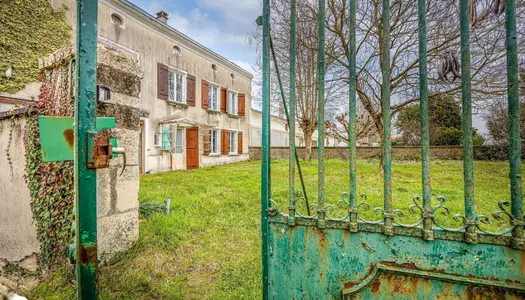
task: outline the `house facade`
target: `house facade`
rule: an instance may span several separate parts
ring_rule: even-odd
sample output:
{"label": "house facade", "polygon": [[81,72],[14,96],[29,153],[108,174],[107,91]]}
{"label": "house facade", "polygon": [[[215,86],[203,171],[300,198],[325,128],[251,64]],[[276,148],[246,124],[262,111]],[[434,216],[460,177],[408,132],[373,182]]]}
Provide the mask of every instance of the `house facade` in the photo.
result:
{"label": "house facade", "polygon": [[[139,168],[141,173],[158,172],[173,170],[190,169],[247,160],[249,140],[252,74],[173,28],[167,24],[169,16],[161,11],[154,17],[126,0],[99,0],[98,19],[99,42],[110,48],[116,49],[137,61],[144,73],[140,88],[141,130],[140,138],[137,142],[139,153]],[[75,0],[50,0],[53,5],[58,6],[64,3],[69,7],[75,7]],[[99,93],[99,97],[106,97],[105,101],[111,101],[110,96],[111,86],[108,91]],[[76,24],[73,11],[68,16],[72,24]]]}

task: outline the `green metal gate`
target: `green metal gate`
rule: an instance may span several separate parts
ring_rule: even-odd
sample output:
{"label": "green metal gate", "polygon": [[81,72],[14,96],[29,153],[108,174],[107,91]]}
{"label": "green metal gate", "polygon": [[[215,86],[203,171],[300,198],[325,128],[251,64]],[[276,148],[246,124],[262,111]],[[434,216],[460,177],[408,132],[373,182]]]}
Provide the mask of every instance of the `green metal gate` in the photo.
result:
{"label": "green metal gate", "polygon": [[[324,179],[323,142],[318,145],[318,203],[312,206],[316,210],[304,216],[295,209],[299,201],[306,200],[295,196],[294,167],[297,162],[295,150],[295,109],[289,109],[290,158],[289,204],[287,210],[280,210],[271,198],[270,177],[270,0],[264,0],[262,21],[263,29],[263,157],[261,198],[263,277],[263,299],[284,299],[384,298],[431,299],[500,299],[525,298],[525,243],[522,201],[520,120],[518,86],[518,65],[516,31],[516,0],[505,0],[505,12],[509,119],[510,201],[499,201],[500,210],[493,213],[495,220],[509,219],[507,228],[499,232],[488,232],[482,225],[490,222],[488,217],[475,213],[470,64],[470,46],[469,0],[459,0],[460,14],[461,73],[464,174],[464,213],[452,217],[463,224],[456,228],[446,228],[434,216],[438,213],[449,212],[443,197],[432,201],[430,189],[426,15],[426,0],[418,0],[420,104],[422,137],[422,198],[416,198],[409,210],[420,217],[414,224],[404,224],[399,221],[400,210],[394,209],[392,197],[390,93],[389,63],[382,63],[383,126],[384,190],[384,206],[373,210],[382,216],[379,220],[369,220],[361,213],[370,208],[365,199],[358,202],[356,187],[356,139],[355,135],[356,101],[356,0],[349,0],[350,58],[349,104],[350,108],[350,156],[348,198],[338,202],[347,208],[347,215],[341,218],[331,216],[330,204],[325,202]],[[319,40],[318,48],[319,98],[318,141],[324,141],[324,76],[325,0],[318,0]],[[290,53],[290,78],[295,78],[296,0],[291,0]],[[390,49],[390,0],[383,0],[382,29],[382,47]],[[295,108],[295,80],[290,80],[290,107]],[[390,51],[383,51],[382,62],[390,62]]]}

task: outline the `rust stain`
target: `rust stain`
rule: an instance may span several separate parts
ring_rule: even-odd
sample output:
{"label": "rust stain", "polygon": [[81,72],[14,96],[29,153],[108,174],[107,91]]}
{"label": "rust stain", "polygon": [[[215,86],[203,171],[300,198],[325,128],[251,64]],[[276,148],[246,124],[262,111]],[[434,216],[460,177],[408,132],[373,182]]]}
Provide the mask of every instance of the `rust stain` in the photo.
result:
{"label": "rust stain", "polygon": [[80,252],[81,250],[81,254],[80,261],[81,259],[81,264],[88,264],[92,263],[96,266],[98,265],[97,244],[95,243],[87,247],[81,247]]}
{"label": "rust stain", "polygon": [[326,238],[326,234],[324,232],[320,231],[319,232],[318,246],[320,250],[326,250],[327,243]]}
{"label": "rust stain", "polygon": [[394,267],[403,268],[416,270],[418,269],[414,262],[410,262],[399,264],[395,262],[389,261],[383,261],[380,263],[387,266]]}
{"label": "rust stain", "polygon": [[74,146],[74,133],[73,129],[66,129],[65,131],[64,129],[63,135],[70,148],[73,148]]}
{"label": "rust stain", "polygon": [[370,285],[370,290],[371,290],[373,294],[378,294],[380,290],[381,286],[381,281],[376,279]]}
{"label": "rust stain", "polygon": [[371,253],[375,251],[374,250],[364,242],[361,243],[363,248],[367,250]]}
{"label": "rust stain", "polygon": [[344,284],[344,288],[347,289],[351,288],[360,283],[355,281],[351,281],[349,282],[345,282]]}

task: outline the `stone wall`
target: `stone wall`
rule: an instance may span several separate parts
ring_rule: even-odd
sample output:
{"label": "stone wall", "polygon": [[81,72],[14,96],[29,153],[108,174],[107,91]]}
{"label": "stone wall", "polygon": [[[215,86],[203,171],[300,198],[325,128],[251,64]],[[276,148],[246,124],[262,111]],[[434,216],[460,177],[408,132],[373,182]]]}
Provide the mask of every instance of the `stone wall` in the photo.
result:
{"label": "stone wall", "polygon": [[[474,149],[474,160],[508,160],[507,148],[503,146],[476,146]],[[435,146],[430,148],[431,159],[452,160],[462,160],[462,146]],[[421,156],[421,151],[419,147],[392,147],[392,156],[394,160],[419,160]],[[343,159],[347,160],[349,151],[347,147],[325,147],[325,159]],[[357,157],[361,159],[380,158],[382,151],[382,147],[357,147]],[[288,158],[289,153],[287,147],[272,147],[271,152],[272,159],[279,159]],[[262,148],[258,147],[250,147],[250,160],[260,160],[262,157]],[[304,147],[298,147],[297,149],[299,158],[304,158]],[[317,147],[312,147],[312,159],[317,159]]]}
{"label": "stone wall", "polygon": [[[97,105],[97,116],[116,117],[117,128],[112,130],[113,135],[117,137],[119,146],[125,148],[127,161],[123,173],[124,161],[122,155],[110,161],[110,168],[97,170],[98,240],[98,253],[102,262],[111,258],[114,254],[129,248],[138,237],[138,200],[139,178],[138,153],[140,110],[140,92],[142,73],[136,61],[115,50],[99,45],[98,54],[98,83],[111,88],[111,103]],[[13,265],[31,272],[37,272],[39,247],[30,204],[31,200],[28,188],[24,180],[25,156],[24,139],[26,124],[24,110],[20,109],[14,118],[14,124],[9,152],[12,160],[12,166],[8,162],[6,152],[11,131],[11,112],[0,113],[0,287],[0,300],[6,291],[17,291],[27,280],[27,275],[20,278],[8,278],[3,276],[8,267]],[[55,53],[54,57],[42,61],[40,66],[48,68],[53,67],[53,61],[60,62],[65,56],[73,55],[72,46]]]}
{"label": "stone wall", "polygon": [[115,253],[125,250],[131,246],[138,236],[138,219],[139,163],[138,159],[140,126],[140,99],[142,72],[134,59],[115,49],[109,48],[105,45],[99,43],[98,52],[97,83],[111,88],[111,104],[97,104],[97,116],[116,117],[117,127],[113,131],[118,140],[119,147],[125,148],[126,154],[126,165],[122,174],[124,160],[122,154],[117,158],[111,159],[109,168],[97,170],[98,206],[98,245],[99,257],[103,261],[112,257]]}
{"label": "stone wall", "polygon": [[[0,260],[15,262],[20,261],[27,257],[39,252],[39,246],[36,235],[36,230],[32,218],[29,190],[24,180],[25,154],[23,136],[23,132],[26,125],[26,119],[17,115],[11,116],[11,112],[5,112],[0,114],[0,223]],[[8,150],[10,155],[12,164],[9,164],[7,156]],[[12,116],[15,124],[11,132],[11,120]],[[10,146],[9,144],[10,134],[12,138]],[[23,113],[23,109],[18,111]]]}

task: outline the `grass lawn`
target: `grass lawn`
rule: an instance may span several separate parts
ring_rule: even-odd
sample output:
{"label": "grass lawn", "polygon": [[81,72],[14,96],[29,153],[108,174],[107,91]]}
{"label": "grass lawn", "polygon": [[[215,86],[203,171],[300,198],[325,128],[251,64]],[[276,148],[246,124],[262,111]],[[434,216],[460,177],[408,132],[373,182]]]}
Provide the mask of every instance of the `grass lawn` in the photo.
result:
{"label": "grass lawn", "polygon": [[[260,163],[254,161],[187,171],[180,171],[141,176],[140,201],[151,201],[162,203],[167,196],[172,198],[171,215],[157,214],[141,223],[139,240],[132,249],[122,254],[113,263],[101,267],[99,280],[101,299],[257,299],[261,297],[260,236]],[[475,169],[477,212],[488,215],[497,208],[497,201],[508,198],[509,191],[508,164],[501,162],[475,162]],[[433,196],[444,196],[452,214],[463,212],[463,179],[462,163],[457,161],[436,161],[431,164]],[[407,208],[412,202],[411,198],[421,193],[421,168],[419,162],[395,162],[393,166],[393,198],[395,208],[403,209],[408,216]],[[30,292],[29,299],[74,299],[74,276],[68,268],[63,268]],[[358,164],[358,193],[366,193],[371,207],[382,205],[382,175],[378,167],[378,161],[363,161]],[[326,164],[326,200],[334,205],[348,186],[348,168],[346,162],[330,159]],[[283,211],[287,207],[288,173],[288,161],[280,160],[272,163],[272,185],[273,197]],[[317,162],[302,162],[310,200],[317,199]],[[443,217],[439,220],[448,226],[455,226],[451,216]]]}

